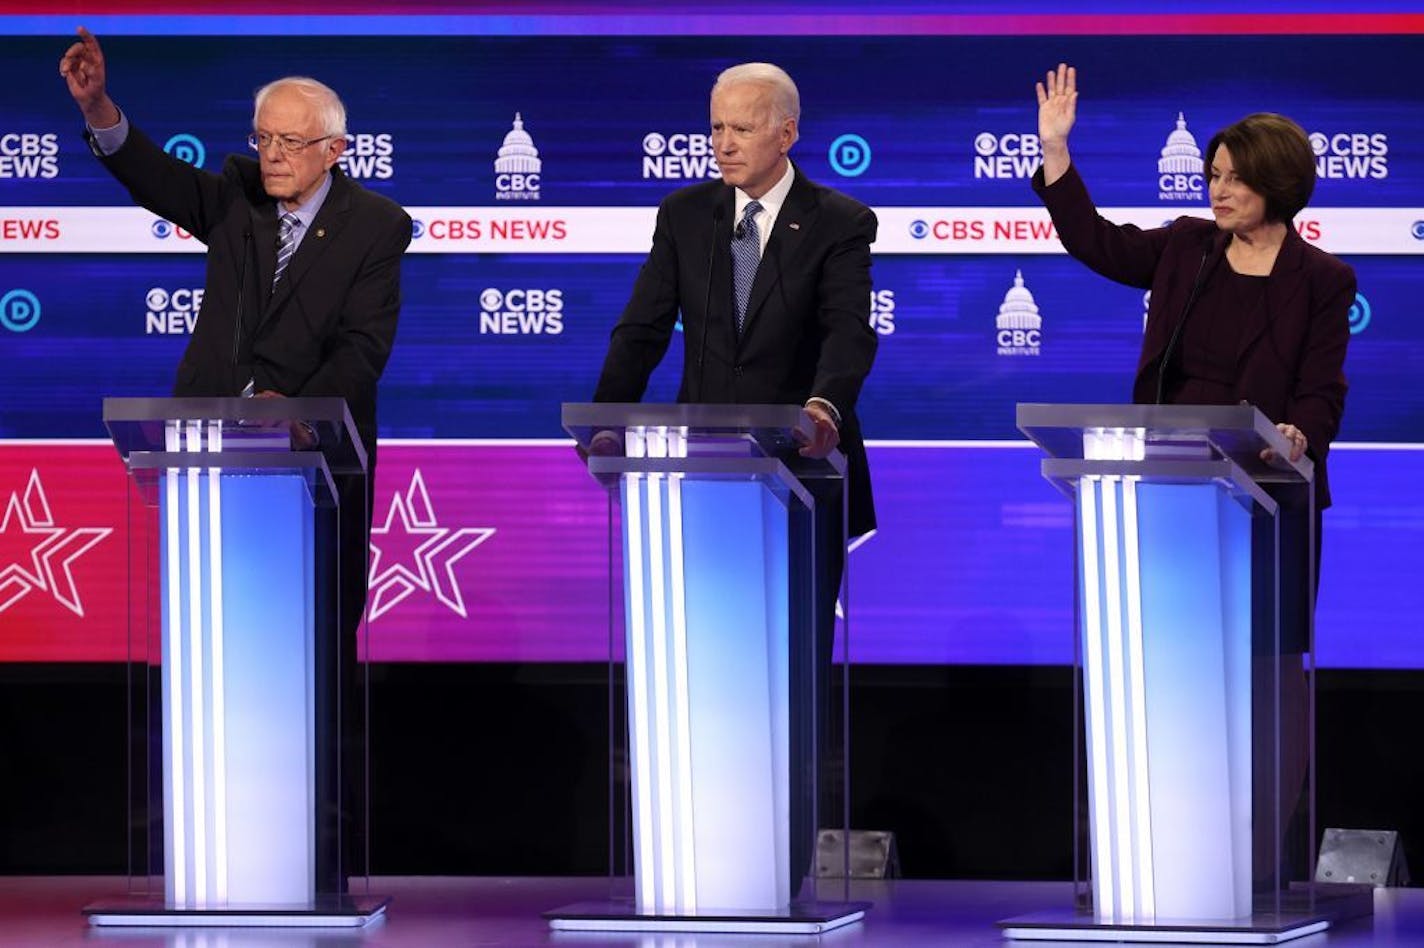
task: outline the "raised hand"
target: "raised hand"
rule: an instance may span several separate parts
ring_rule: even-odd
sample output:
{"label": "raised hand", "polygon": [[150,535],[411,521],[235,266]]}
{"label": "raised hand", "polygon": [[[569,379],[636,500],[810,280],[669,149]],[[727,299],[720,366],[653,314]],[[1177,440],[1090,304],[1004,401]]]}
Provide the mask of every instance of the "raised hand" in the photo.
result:
{"label": "raised hand", "polygon": [[119,111],[107,94],[105,60],[97,39],[82,26],[77,29],[79,40],[70,46],[60,61],[59,70],[66,82],[70,93],[90,126],[96,128],[111,127],[119,122]]}
{"label": "raised hand", "polygon": [[1035,83],[1039,108],[1039,135],[1041,143],[1065,142],[1076,118],[1076,69],[1060,62],[1056,70],[1050,70],[1046,75],[1046,82]]}
{"label": "raised hand", "polygon": [[1060,62],[1056,70],[1048,71],[1045,82],[1036,83],[1036,91],[1039,108],[1039,137],[1044,156],[1045,184],[1051,184],[1067,170],[1070,162],[1067,146],[1068,137],[1076,118],[1076,69]]}

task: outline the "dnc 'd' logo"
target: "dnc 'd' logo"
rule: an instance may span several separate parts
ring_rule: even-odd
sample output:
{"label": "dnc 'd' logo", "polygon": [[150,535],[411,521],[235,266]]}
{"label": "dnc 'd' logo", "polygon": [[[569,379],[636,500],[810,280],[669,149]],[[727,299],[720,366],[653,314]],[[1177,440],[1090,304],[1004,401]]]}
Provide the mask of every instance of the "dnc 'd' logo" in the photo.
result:
{"label": "dnc 'd' logo", "polygon": [[28,290],[17,288],[9,291],[0,296],[0,326],[14,333],[24,333],[34,328],[39,323],[41,315],[41,306],[38,297]]}
{"label": "dnc 'd' logo", "polygon": [[171,136],[163,146],[163,150],[179,160],[199,168],[203,168],[206,158],[206,150],[201,140],[191,134],[182,133]]}

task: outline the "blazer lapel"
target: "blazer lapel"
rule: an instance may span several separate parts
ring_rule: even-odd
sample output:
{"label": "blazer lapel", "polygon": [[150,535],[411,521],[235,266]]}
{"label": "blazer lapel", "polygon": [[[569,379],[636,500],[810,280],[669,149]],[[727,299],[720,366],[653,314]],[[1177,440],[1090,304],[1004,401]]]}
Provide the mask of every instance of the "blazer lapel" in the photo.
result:
{"label": "blazer lapel", "polygon": [[708,260],[708,277],[710,284],[704,295],[708,309],[703,315],[711,327],[716,327],[719,343],[727,343],[726,352],[735,351],[736,326],[731,251],[730,247],[734,225],[735,189],[724,185],[716,199],[720,214],[711,233],[712,246],[703,249],[702,256]]}
{"label": "blazer lapel", "polygon": [[1242,330],[1237,355],[1238,365],[1245,355],[1266,331],[1273,320],[1288,311],[1295,297],[1304,288],[1304,242],[1295,231],[1293,225],[1288,225],[1288,233],[1267,280],[1263,301],[1249,315]]}
{"label": "blazer lapel", "polygon": [[[261,290],[260,300],[266,300],[270,293],[276,261],[276,246],[278,234],[278,222],[277,207],[275,203],[268,202],[252,206],[251,223],[254,259],[256,264],[257,285]],[[265,314],[266,304],[254,306],[249,310]]]}
{"label": "blazer lapel", "polygon": [[[333,168],[333,180],[326,198],[288,265],[280,283],[274,288],[263,314],[264,322],[278,312],[289,300],[305,274],[331,243],[349,216],[351,203],[347,184],[343,176]],[[271,254],[272,265],[267,272],[265,285],[270,285],[272,273],[275,269],[275,248]],[[275,233],[270,245],[275,247]]]}
{"label": "blazer lapel", "polygon": [[812,229],[818,210],[809,181],[796,169],[792,187],[783,206],[778,213],[767,247],[763,254],[750,292],[746,320],[743,329],[743,340],[749,335],[754,323],[785,268],[790,266],[803,246],[806,236]]}

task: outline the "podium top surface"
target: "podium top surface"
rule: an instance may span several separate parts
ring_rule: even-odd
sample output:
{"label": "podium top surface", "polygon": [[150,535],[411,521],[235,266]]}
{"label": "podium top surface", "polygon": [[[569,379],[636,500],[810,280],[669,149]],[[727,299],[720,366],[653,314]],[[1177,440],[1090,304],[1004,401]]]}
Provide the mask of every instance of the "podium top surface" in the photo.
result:
{"label": "podium top surface", "polygon": [[633,456],[641,452],[632,446],[646,443],[649,436],[676,439],[679,456],[690,458],[709,457],[763,457],[793,459],[797,476],[844,473],[845,456],[836,450],[825,461],[815,461],[797,456],[797,434],[808,435],[813,425],[802,406],[794,405],[695,404],[593,403],[564,403],[561,424],[589,456]]}
{"label": "podium top surface", "polygon": [[[1294,463],[1287,460],[1291,445],[1270,420],[1254,406],[1247,404],[1225,405],[1054,404],[1019,403],[1015,417],[1018,428],[1053,458],[1078,459],[1085,458],[1085,434],[1132,430],[1142,437],[1148,455],[1162,456],[1184,451],[1209,450],[1214,458],[1229,459],[1256,482],[1307,483],[1313,480],[1314,464],[1307,456]],[[1260,454],[1265,448],[1273,449],[1279,457],[1273,463],[1262,460]]]}
{"label": "podium top surface", "polygon": [[207,456],[240,453],[249,459],[254,454],[320,453],[333,474],[365,472],[367,456],[345,401],[339,397],[295,398],[106,398],[103,403],[103,419],[113,442],[127,464],[135,454],[170,454],[184,449],[169,442],[169,430],[187,430],[189,424],[201,426],[204,451]]}

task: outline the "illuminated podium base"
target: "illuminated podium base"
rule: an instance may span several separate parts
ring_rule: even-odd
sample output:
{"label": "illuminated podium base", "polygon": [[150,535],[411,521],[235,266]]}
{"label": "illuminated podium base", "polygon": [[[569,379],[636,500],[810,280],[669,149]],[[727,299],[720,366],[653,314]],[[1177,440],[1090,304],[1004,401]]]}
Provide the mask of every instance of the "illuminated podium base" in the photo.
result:
{"label": "illuminated podium base", "polygon": [[794,902],[783,911],[771,913],[706,911],[693,914],[667,914],[637,913],[632,899],[575,903],[543,914],[554,931],[623,931],[750,934],[812,935],[828,932],[861,921],[872,902]]}
{"label": "illuminated podium base", "polygon": [[1097,920],[1090,912],[1068,910],[1040,912],[1008,919],[998,923],[1007,940],[1133,943],[1161,943],[1227,945],[1280,944],[1328,930],[1332,924],[1373,914],[1374,890],[1366,885],[1339,885],[1315,886],[1313,898],[1310,885],[1301,885],[1283,894],[1280,912],[1263,912],[1232,922],[1170,921],[1116,923]]}
{"label": "illuminated podium base", "polygon": [[92,927],[157,928],[181,927],[270,928],[362,928],[382,917],[390,900],[388,896],[335,896],[317,900],[310,905],[286,908],[266,906],[248,908],[236,907],[197,909],[168,909],[162,899],[138,898],[86,906],[83,911]]}

